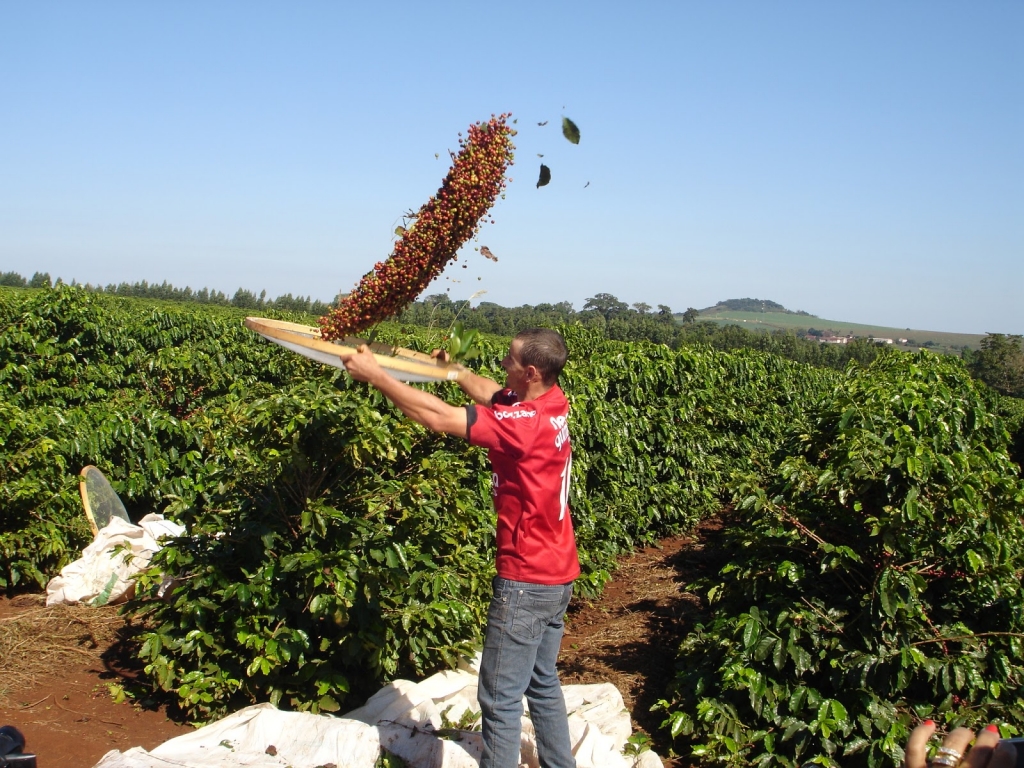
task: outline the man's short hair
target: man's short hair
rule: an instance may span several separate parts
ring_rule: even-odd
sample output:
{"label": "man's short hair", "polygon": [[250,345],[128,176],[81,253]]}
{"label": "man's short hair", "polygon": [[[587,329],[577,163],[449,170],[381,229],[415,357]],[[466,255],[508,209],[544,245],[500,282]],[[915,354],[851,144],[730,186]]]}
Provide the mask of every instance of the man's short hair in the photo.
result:
{"label": "man's short hair", "polygon": [[543,328],[529,328],[519,332],[515,338],[521,341],[520,351],[520,361],[523,366],[533,365],[540,373],[544,384],[549,386],[555,384],[566,363],[568,356],[568,351],[564,340],[560,333],[551,329]]}

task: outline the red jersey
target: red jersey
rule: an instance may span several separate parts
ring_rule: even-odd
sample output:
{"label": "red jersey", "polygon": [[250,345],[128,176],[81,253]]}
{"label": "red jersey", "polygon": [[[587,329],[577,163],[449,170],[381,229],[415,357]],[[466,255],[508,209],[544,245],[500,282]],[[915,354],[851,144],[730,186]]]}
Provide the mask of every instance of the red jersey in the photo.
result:
{"label": "red jersey", "polygon": [[579,575],[580,569],[568,502],[571,467],[571,448],[567,421],[569,405],[561,389],[556,385],[538,398],[527,402],[514,402],[514,393],[507,389],[497,394],[492,407],[468,406],[469,443],[489,449],[488,457],[492,466],[492,494],[497,515],[497,574],[509,580],[546,585],[568,584]]}

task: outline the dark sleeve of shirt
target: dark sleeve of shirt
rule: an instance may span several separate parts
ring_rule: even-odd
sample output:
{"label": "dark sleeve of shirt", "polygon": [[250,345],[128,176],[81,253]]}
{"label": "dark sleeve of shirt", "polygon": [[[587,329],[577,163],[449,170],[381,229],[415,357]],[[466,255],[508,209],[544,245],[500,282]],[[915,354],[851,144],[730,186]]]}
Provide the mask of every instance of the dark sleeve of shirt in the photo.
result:
{"label": "dark sleeve of shirt", "polygon": [[510,406],[518,402],[518,395],[513,391],[506,388],[497,391],[492,397],[491,402],[491,406],[501,405]]}
{"label": "dark sleeve of shirt", "polygon": [[[514,391],[507,389],[501,389],[493,394],[491,400],[491,409],[498,405],[509,406],[513,405],[518,402],[518,396]],[[466,406],[467,414],[467,440],[472,443],[472,429],[478,420],[478,405],[474,404]]]}

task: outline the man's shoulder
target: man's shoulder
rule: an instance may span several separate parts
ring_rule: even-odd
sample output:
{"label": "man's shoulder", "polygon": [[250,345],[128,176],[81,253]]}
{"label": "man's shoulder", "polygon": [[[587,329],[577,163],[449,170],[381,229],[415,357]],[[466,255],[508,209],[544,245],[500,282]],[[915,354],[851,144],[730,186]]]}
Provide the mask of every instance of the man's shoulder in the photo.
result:
{"label": "man's shoulder", "polygon": [[490,407],[483,408],[479,410],[488,414],[487,419],[497,423],[520,423],[530,421],[540,413],[535,401],[520,401],[516,393],[508,388],[500,391],[494,396]]}
{"label": "man's shoulder", "polygon": [[536,404],[537,408],[546,411],[553,411],[564,412],[568,410],[569,404],[567,399],[564,393],[556,383],[548,390],[534,400],[529,402]]}
{"label": "man's shoulder", "polygon": [[539,414],[550,415],[564,414],[568,412],[569,406],[568,400],[557,384],[531,400],[519,400],[517,394],[512,390],[504,389],[495,394],[490,410],[498,420],[533,417]]}
{"label": "man's shoulder", "polygon": [[512,390],[508,388],[503,388],[494,393],[491,399],[491,407],[500,406],[513,406],[519,402],[517,394]]}

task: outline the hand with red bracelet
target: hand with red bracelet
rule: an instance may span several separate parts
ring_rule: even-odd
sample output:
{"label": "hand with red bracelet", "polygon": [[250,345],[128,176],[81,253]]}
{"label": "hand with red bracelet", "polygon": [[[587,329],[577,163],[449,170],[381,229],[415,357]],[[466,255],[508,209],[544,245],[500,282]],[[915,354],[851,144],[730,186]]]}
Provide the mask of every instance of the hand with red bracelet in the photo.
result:
{"label": "hand with red bracelet", "polygon": [[932,720],[925,720],[911,732],[906,748],[904,768],[955,768],[960,765],[966,768],[1013,768],[1016,763],[1016,751],[1013,745],[1000,741],[998,728],[994,725],[987,725],[976,738],[973,731],[967,728],[956,728],[944,737],[942,744],[928,760],[928,741],[935,735],[936,725]]}

